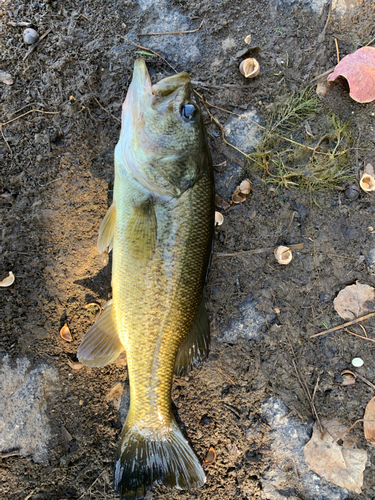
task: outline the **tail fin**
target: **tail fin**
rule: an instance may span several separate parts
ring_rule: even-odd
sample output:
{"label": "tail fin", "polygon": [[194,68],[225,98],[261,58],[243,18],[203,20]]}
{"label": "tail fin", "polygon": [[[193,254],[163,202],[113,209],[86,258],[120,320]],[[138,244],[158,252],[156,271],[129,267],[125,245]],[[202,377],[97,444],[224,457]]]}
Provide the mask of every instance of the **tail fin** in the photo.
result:
{"label": "tail fin", "polygon": [[172,422],[172,430],[166,434],[158,434],[142,433],[137,429],[127,429],[125,424],[120,441],[114,474],[115,488],[123,500],[136,500],[142,498],[155,482],[162,483],[170,487],[175,487],[179,489],[188,489],[202,486],[206,480],[203,470],[197,458],[175,422]]}

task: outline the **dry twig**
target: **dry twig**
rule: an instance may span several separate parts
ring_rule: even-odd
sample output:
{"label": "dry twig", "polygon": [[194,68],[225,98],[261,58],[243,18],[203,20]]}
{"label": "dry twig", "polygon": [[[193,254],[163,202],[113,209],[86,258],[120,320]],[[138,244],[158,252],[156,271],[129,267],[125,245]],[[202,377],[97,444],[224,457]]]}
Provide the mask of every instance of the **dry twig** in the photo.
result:
{"label": "dry twig", "polygon": [[177,70],[164,58],[161,55],[149,48],[138,45],[133,42],[127,38],[120,35],[120,38],[124,39],[127,42],[139,49],[151,52],[152,53],[156,56],[163,60],[167,65],[171,67],[176,74],[177,72]]}
{"label": "dry twig", "polygon": [[[251,250],[232,253],[214,253],[215,256],[223,257],[242,256],[249,256],[262,253],[274,251],[274,247],[264,247],[262,248]],[[292,250],[297,250],[297,251],[303,248],[304,244],[300,242],[300,244],[287,245]]]}
{"label": "dry twig", "polygon": [[[334,332],[352,325],[359,323],[360,321],[364,321],[370,318],[375,316],[375,312],[373,312],[368,314],[350,321],[341,325],[335,327],[316,334],[315,334],[309,337],[312,338],[324,335],[330,333]],[[371,340],[365,337],[361,337],[367,340]]]}
{"label": "dry twig", "polygon": [[334,37],[334,39],[336,47],[337,63],[341,62],[340,61],[339,50],[338,45],[337,38]]}
{"label": "dry twig", "polygon": [[[349,329],[345,328],[344,330],[351,334],[352,335],[362,339],[370,341],[375,342],[375,339],[372,339],[365,336],[362,336],[351,331]],[[359,326],[361,326],[360,324]]]}

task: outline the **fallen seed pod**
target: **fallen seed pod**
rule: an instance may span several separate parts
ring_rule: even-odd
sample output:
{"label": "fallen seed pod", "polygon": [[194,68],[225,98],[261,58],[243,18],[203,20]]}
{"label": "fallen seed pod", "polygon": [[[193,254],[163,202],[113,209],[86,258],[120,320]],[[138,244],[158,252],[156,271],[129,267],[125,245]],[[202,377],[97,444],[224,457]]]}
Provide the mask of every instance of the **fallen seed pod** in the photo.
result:
{"label": "fallen seed pod", "polygon": [[35,43],[39,40],[39,36],[37,32],[32,28],[26,28],[23,33],[23,38],[25,43],[29,45],[31,45]]}
{"label": "fallen seed pod", "polygon": [[0,287],[8,287],[14,283],[15,279],[15,277],[13,273],[11,272],[9,272],[9,276],[5,278],[5,279],[0,282]]}
{"label": "fallen seed pod", "polygon": [[251,34],[250,34],[246,36],[244,40],[245,43],[249,45],[251,42]]}
{"label": "fallen seed pod", "polygon": [[215,211],[215,226],[221,226],[223,224],[224,220],[224,219],[223,215],[219,212]]}
{"label": "fallen seed pod", "polygon": [[257,60],[253,58],[249,58],[242,61],[239,68],[241,74],[245,76],[245,78],[253,78],[260,74],[260,66]]}
{"label": "fallen seed pod", "polygon": [[246,194],[241,193],[241,192],[238,186],[235,191],[232,195],[232,199],[231,197],[233,203],[238,204],[243,202],[246,201]]}
{"label": "fallen seed pod", "polygon": [[355,376],[353,372],[349,370],[344,370],[341,372],[342,384],[343,385],[345,386],[350,385],[354,385],[355,383]]}
{"label": "fallen seed pod", "polygon": [[83,366],[84,365],[80,362],[75,362],[68,359],[68,363],[70,367],[71,368],[75,370],[80,370]]}
{"label": "fallen seed pod", "polygon": [[368,192],[375,191],[375,175],[373,166],[371,164],[367,164],[364,169],[360,182],[360,187],[366,192]]}
{"label": "fallen seed pod", "polygon": [[229,208],[230,206],[231,205],[224,200],[218,195],[216,193],[215,198],[215,204],[217,207],[225,210]]}
{"label": "fallen seed pod", "polygon": [[87,309],[94,314],[96,314],[100,315],[102,311],[102,308],[99,303],[93,302],[85,305],[86,310]]}
{"label": "fallen seed pod", "polygon": [[239,187],[241,193],[246,195],[250,193],[251,189],[251,184],[249,180],[247,179],[246,179],[242,181]]}
{"label": "fallen seed pod", "polygon": [[289,247],[283,246],[279,246],[274,250],[274,254],[276,259],[278,263],[282,265],[286,265],[290,263],[292,259],[292,253]]}
{"label": "fallen seed pod", "polygon": [[216,453],[213,447],[211,446],[204,460],[207,465],[213,464],[215,462],[216,458]]}
{"label": "fallen seed pod", "polygon": [[73,339],[72,338],[71,333],[69,328],[66,323],[61,329],[60,332],[61,337],[66,341],[68,342],[72,342]]}

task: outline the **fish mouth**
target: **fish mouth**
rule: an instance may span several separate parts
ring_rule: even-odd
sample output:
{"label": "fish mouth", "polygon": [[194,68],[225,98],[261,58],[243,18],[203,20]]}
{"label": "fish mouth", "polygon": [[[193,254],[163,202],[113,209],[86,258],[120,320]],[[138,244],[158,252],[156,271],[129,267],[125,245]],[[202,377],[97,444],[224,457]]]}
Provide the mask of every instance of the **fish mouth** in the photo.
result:
{"label": "fish mouth", "polygon": [[137,59],[134,64],[133,78],[128,90],[126,98],[123,104],[122,113],[123,122],[127,122],[127,117],[131,118],[131,125],[134,126],[142,116],[142,113],[148,100],[153,96],[150,77],[144,59]]}
{"label": "fish mouth", "polygon": [[123,105],[122,114],[122,119],[126,122],[130,117],[132,128],[142,119],[145,108],[149,105],[158,107],[164,101],[164,108],[167,104],[176,97],[181,102],[188,99],[192,92],[191,81],[189,73],[183,72],[164,78],[152,86],[149,74],[144,59],[137,59],[134,64],[133,78]]}

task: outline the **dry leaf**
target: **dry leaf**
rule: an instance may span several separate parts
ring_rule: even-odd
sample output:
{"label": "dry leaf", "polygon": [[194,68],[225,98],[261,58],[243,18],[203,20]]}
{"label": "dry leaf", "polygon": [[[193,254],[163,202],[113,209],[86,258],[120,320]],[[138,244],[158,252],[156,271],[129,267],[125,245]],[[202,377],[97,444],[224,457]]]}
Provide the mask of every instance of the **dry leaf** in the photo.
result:
{"label": "dry leaf", "polygon": [[327,79],[329,81],[334,81],[340,76],[345,78],[348,82],[350,90],[349,94],[352,99],[361,103],[367,103],[375,100],[375,48],[367,46],[359,49],[355,52],[344,57],[335,68],[334,72],[329,75]]}
{"label": "dry leaf", "polygon": [[374,288],[368,285],[364,285],[357,282],[355,285],[348,286],[341,290],[333,302],[335,310],[340,316],[342,318],[346,320],[353,320],[370,312],[375,309],[375,293]]}
{"label": "dry leaf", "polygon": [[314,424],[312,439],[304,446],[304,454],[306,462],[311,469],[320,476],[329,481],[339,486],[343,487],[360,494],[363,483],[363,472],[365,468],[367,459],[367,451],[355,448],[346,441],[342,446],[332,441],[346,429],[343,425],[336,421],[321,421],[324,428],[323,436],[321,434],[318,425]]}
{"label": "dry leaf", "polygon": [[374,445],[375,445],[375,397],[373,397],[368,403],[365,410],[364,419],[364,434],[367,441]]}

